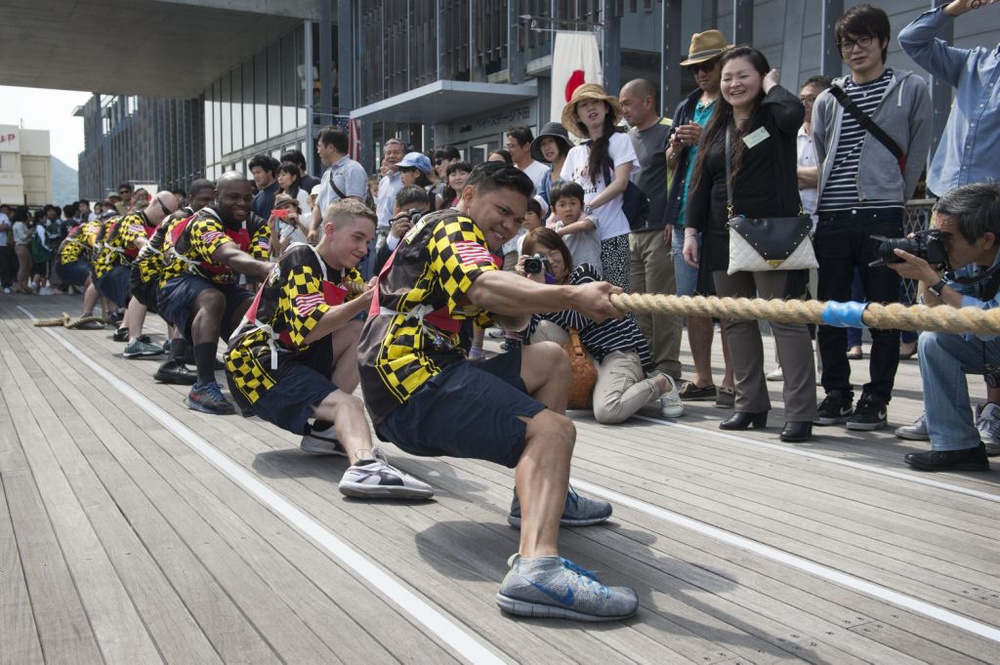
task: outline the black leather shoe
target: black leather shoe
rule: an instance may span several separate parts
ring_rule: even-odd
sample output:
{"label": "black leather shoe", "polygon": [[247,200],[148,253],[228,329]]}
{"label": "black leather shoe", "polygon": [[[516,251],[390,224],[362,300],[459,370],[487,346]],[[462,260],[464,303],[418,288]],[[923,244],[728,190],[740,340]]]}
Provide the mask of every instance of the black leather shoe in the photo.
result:
{"label": "black leather shoe", "polygon": [[786,442],[803,442],[809,440],[812,434],[812,422],[796,421],[791,421],[785,423],[780,433],[780,440]]}
{"label": "black leather shoe", "polygon": [[990,467],[987,457],[985,445],[981,442],[978,447],[951,451],[932,451],[917,453],[912,453],[905,455],[904,460],[907,464],[915,469],[927,471],[989,471]]}
{"label": "black leather shoe", "polygon": [[744,412],[739,412],[735,413],[726,420],[720,423],[719,428],[723,430],[745,430],[750,428],[763,429],[766,425],[768,411],[754,413]]}
{"label": "black leather shoe", "polygon": [[164,384],[185,385],[194,385],[197,380],[197,373],[185,366],[182,362],[175,360],[169,360],[160,366],[154,376],[155,380]]}

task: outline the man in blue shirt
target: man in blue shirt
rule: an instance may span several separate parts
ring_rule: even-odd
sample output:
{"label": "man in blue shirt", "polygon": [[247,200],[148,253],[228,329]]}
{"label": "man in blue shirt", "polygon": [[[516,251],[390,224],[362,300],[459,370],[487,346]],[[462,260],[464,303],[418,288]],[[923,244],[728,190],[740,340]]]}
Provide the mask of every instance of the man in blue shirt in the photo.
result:
{"label": "man in blue shirt", "polygon": [[276,173],[280,164],[276,159],[264,154],[258,154],[251,159],[248,165],[252,175],[257,191],[252,202],[252,211],[264,219],[269,219],[274,206],[275,196],[281,190],[276,178]]}
{"label": "man in blue shirt", "polygon": [[903,51],[932,75],[946,81],[956,89],[954,102],[941,138],[929,167],[926,180],[928,190],[938,196],[960,185],[1000,178],[1000,164],[995,157],[1000,149],[1000,96],[996,95],[1000,69],[1000,47],[963,49],[952,46],[936,36],[954,23],[955,18],[988,3],[971,0],[955,0],[945,5],[924,13],[900,32],[898,39]]}
{"label": "man in blue shirt", "polygon": [[[916,469],[930,471],[950,470],[989,471],[988,454],[1000,454],[1000,447],[988,451],[972,418],[966,374],[983,374],[988,385],[1000,386],[1000,337],[923,332],[918,343],[926,425],[932,448],[930,452],[912,453],[905,456],[906,463]],[[932,225],[940,235],[946,250],[950,271],[942,275],[924,259],[899,249],[894,252],[903,262],[889,265],[904,278],[920,280],[923,304],[930,306],[944,305],[990,309],[1000,307],[1000,243],[1000,183],[984,182],[961,186],[942,196],[934,207]]]}

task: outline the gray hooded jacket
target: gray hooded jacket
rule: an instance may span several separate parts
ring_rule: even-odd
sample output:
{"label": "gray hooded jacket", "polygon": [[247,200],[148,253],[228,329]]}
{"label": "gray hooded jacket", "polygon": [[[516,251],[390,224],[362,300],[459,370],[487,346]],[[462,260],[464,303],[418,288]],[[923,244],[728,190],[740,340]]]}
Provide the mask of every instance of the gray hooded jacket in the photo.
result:
{"label": "gray hooded jacket", "polygon": [[[905,172],[901,172],[896,158],[879,140],[866,132],[862,145],[857,179],[858,195],[861,202],[868,200],[896,201],[903,203],[912,196],[926,163],[932,132],[932,108],[927,84],[922,78],[909,71],[895,70],[883,98],[872,115],[874,122],[896,141],[906,156]],[[830,176],[839,139],[845,110],[828,91],[823,91],[814,103],[811,130],[820,171],[818,200],[822,200],[823,189]],[[844,87],[847,77],[834,79],[833,85]]]}

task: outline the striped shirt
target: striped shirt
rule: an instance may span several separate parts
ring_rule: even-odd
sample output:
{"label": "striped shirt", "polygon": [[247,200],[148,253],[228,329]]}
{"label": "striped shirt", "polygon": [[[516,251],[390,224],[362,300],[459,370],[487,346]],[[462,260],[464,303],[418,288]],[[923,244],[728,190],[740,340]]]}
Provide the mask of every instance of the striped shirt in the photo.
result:
{"label": "striped shirt", "polygon": [[[833,159],[833,166],[828,179],[823,188],[822,196],[817,211],[821,213],[862,209],[901,207],[902,201],[860,200],[857,183],[858,179],[860,158],[864,142],[868,138],[867,133],[853,116],[845,111],[843,115],[840,133]],[[855,83],[851,77],[847,77],[844,84],[844,89],[849,98],[865,113],[871,116],[882,101],[892,78],[893,72],[887,68],[879,78],[872,82],[860,85]],[[878,140],[871,136],[871,140]]]}
{"label": "striped shirt", "polygon": [[[529,329],[524,333],[527,340],[534,332],[540,320],[548,320],[565,329],[572,328],[577,330],[583,346],[598,362],[602,362],[605,356],[613,351],[630,352],[636,353],[644,370],[649,372],[655,366],[651,359],[649,347],[631,313],[620,319],[608,319],[600,323],[596,323],[575,310],[560,311],[533,315]],[[582,263],[570,275],[569,284],[578,285],[601,280],[597,271],[591,264]]]}

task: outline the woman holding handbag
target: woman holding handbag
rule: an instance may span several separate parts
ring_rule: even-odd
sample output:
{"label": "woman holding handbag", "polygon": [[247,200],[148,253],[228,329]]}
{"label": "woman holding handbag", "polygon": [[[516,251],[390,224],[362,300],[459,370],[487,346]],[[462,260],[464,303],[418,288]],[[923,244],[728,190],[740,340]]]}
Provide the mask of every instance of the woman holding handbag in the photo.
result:
{"label": "woman holding handbag", "polygon": [[[796,134],[805,114],[800,100],[778,84],[778,75],[760,51],[743,45],[723,54],[720,105],[702,136],[686,213],[684,260],[698,268],[702,279],[711,274],[719,297],[804,298],[806,293],[807,269],[731,271],[729,219],[737,215],[749,218],[783,218],[792,225],[801,210],[797,187],[796,166]],[[810,439],[812,423],[817,414],[813,353],[807,325],[770,323],[784,377],[785,423],[780,436],[783,441],[804,441]],[[735,414],[720,424],[720,429],[733,430],[765,427],[770,404],[764,372],[764,352],[757,320],[726,320],[736,382]],[[703,242],[700,253],[694,235],[701,231]]]}
{"label": "woman holding handbag", "polygon": [[[525,336],[527,342],[552,341],[563,343],[571,330],[577,333],[584,349],[596,361],[597,377],[593,390],[593,414],[600,424],[614,424],[622,422],[640,410],[656,417],[676,418],[683,414],[683,406],[671,376],[660,374],[646,379],[646,372],[654,367],[647,344],[631,313],[622,319],[609,319],[596,324],[573,309],[534,315]],[[599,280],[595,267],[585,262],[572,270],[570,250],[554,230],[542,226],[531,230],[525,237],[522,254],[515,269],[520,274],[541,283],[549,283],[578,285]],[[543,257],[540,271],[534,271],[528,262]]]}

